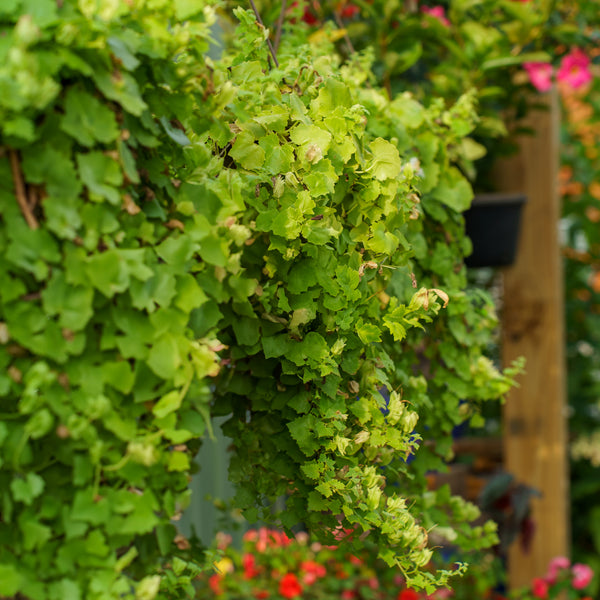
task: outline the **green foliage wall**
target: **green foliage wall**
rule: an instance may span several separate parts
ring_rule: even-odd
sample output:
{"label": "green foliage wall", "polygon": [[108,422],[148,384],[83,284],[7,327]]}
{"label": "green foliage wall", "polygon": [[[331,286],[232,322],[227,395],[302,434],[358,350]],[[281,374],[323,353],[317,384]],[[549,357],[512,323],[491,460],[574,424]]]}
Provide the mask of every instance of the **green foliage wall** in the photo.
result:
{"label": "green foliage wall", "polygon": [[366,53],[340,67],[327,37],[310,46],[302,25],[291,27],[279,50],[279,69],[267,52],[264,32],[251,13],[238,8],[235,40],[218,63],[205,57],[213,11],[204,1],[13,1],[0,7],[0,120],[2,128],[0,207],[0,393],[3,419],[0,423],[0,595],[37,599],[179,598],[193,595],[192,579],[205,557],[190,554],[172,523],[189,502],[190,463],[214,415],[230,417],[224,431],[235,440],[230,477],[237,487],[236,501],[248,518],[267,517],[276,498],[288,498],[278,517],[287,528],[301,522],[329,541],[340,528],[349,544],[375,543],[385,561],[399,566],[414,585],[443,584],[448,573],[427,571],[432,552],[428,531],[467,550],[494,543],[493,527],[469,528],[478,511],[447,493],[426,491],[425,472],[450,457],[451,427],[477,415],[477,402],[502,395],[510,383],[482,354],[496,319],[486,302],[466,293],[462,255],[469,250],[460,213],[470,204],[472,189],[452,163],[458,143],[475,127],[474,97],[465,94],[453,108],[436,102],[426,110],[406,92],[391,99],[375,86]]}
{"label": "green foliage wall", "polygon": [[169,522],[190,502],[187,489],[190,461],[208,422],[210,396],[206,378],[218,371],[215,342],[193,334],[189,319],[207,298],[193,273],[214,262],[221,246],[229,242],[225,230],[180,207],[185,202],[178,177],[187,161],[183,149],[190,145],[180,121],[192,113],[198,84],[194,74],[203,72],[208,26],[202,14],[203,3],[41,2],[2,2],[0,66],[2,142],[0,208],[0,328],[1,459],[0,596],[55,599],[151,597],[160,581],[154,577],[160,556],[170,556],[175,529]]}

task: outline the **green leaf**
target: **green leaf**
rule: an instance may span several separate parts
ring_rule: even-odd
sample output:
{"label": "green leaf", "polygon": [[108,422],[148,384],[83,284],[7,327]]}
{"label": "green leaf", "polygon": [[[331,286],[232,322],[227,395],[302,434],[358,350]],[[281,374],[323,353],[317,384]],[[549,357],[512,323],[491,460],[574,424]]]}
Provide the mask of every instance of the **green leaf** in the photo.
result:
{"label": "green leaf", "polygon": [[456,167],[451,167],[445,171],[440,178],[439,185],[432,191],[432,197],[449,207],[457,212],[464,212],[470,205],[474,195],[471,186]]}
{"label": "green leaf", "polygon": [[32,504],[33,500],[41,495],[45,486],[45,482],[39,475],[30,472],[24,477],[17,477],[12,480],[10,484],[10,487],[14,500],[22,502],[28,506]]}
{"label": "green leaf", "polygon": [[125,41],[117,37],[109,37],[107,41],[114,54],[121,62],[126,69],[130,71],[135,70],[140,65],[140,61],[134,55]]}
{"label": "green leaf", "polygon": [[25,432],[33,439],[37,439],[47,434],[51,429],[54,424],[54,419],[49,410],[44,408],[36,412],[32,416],[27,422],[25,426]]}
{"label": "green leaf", "polygon": [[104,198],[114,205],[119,205],[121,201],[120,191],[117,188],[121,186],[123,178],[119,163],[112,158],[100,152],[94,151],[87,154],[81,154],[77,155],[77,162],[80,175],[82,182],[88,187],[93,199],[100,200]]}
{"label": "green leaf", "polygon": [[270,134],[259,139],[259,146],[264,150],[265,156],[264,167],[269,174],[274,175],[288,173],[294,160],[294,153],[291,145],[281,145],[277,134]]}
{"label": "green leaf", "polygon": [[117,139],[119,132],[114,114],[107,106],[100,102],[97,98],[78,87],[72,87],[66,93],[64,109],[65,113],[61,120],[61,129],[70,135],[81,144],[90,147],[94,145],[96,141],[107,144]]}
{"label": "green leaf", "polygon": [[49,540],[52,535],[51,529],[47,526],[43,525],[38,521],[32,518],[29,519],[25,517],[23,512],[22,518],[19,519],[21,530],[23,534],[23,544],[26,551],[31,551],[45,544]]}
{"label": "green leaf", "polygon": [[83,329],[93,315],[92,303],[94,294],[93,289],[80,286],[71,285],[67,283],[64,271],[55,270],[47,286],[42,292],[42,298],[44,309],[48,315],[60,315],[59,324],[63,327],[75,331]]}
{"label": "green leaf", "polygon": [[179,20],[184,20],[188,19],[198,13],[202,11],[206,5],[204,0],[175,0],[174,2],[176,18]]}
{"label": "green leaf", "polygon": [[192,241],[191,236],[185,235],[171,236],[154,248],[159,257],[163,259],[166,263],[175,267],[181,267],[193,256],[194,252],[198,249],[198,245]]}
{"label": "green leaf", "polygon": [[[300,158],[304,158],[311,162],[318,162],[317,158],[326,156],[332,139],[331,133],[315,125],[311,125],[299,124],[291,130],[290,135],[291,140],[296,144],[301,147],[300,154]],[[313,158],[310,157],[311,151],[317,155]]]}
{"label": "green leaf", "polygon": [[241,317],[233,320],[232,324],[238,343],[249,346],[256,344],[260,338],[260,329],[258,320],[255,318]]}
{"label": "green leaf", "polygon": [[160,122],[163,126],[167,134],[173,141],[181,146],[187,146],[191,145],[191,142],[185,133],[180,129],[172,125],[165,116],[160,117]]}
{"label": "green leaf", "polygon": [[121,360],[123,361],[110,361],[102,363],[102,369],[103,381],[107,384],[127,395],[132,390],[135,379],[135,375],[128,361]]}
{"label": "green leaf", "polygon": [[173,390],[164,396],[156,403],[152,409],[153,414],[158,418],[163,418],[169,414],[178,410],[181,405],[182,399],[182,393],[178,390]]}
{"label": "green leaf", "polygon": [[224,267],[227,265],[228,255],[228,245],[225,239],[215,237],[211,235],[203,239],[200,243],[199,255],[208,263],[217,266]]}
{"label": "green leaf", "polygon": [[374,176],[377,180],[394,179],[400,174],[401,168],[401,162],[397,148],[388,141],[381,138],[378,138],[369,144],[373,156],[367,170],[372,172]]}
{"label": "green leaf", "polygon": [[146,362],[153,372],[163,379],[171,379],[175,374],[181,363],[181,359],[177,342],[175,336],[169,333],[165,333],[152,345]]}
{"label": "green leaf", "polygon": [[250,170],[255,170],[261,167],[265,160],[265,152],[262,147],[256,144],[254,136],[246,131],[243,131],[238,134],[234,143],[229,153],[232,158],[244,168]]}
{"label": "green leaf", "polygon": [[189,456],[184,452],[174,451],[170,453],[167,467],[169,471],[188,471],[190,468],[190,463]]}
{"label": "green leaf", "polygon": [[208,297],[199,285],[196,279],[191,274],[187,273],[177,277],[176,284],[175,306],[186,313],[190,313],[194,309],[199,307],[208,301]]}
{"label": "green leaf", "polygon": [[361,320],[357,321],[356,327],[356,331],[359,337],[364,344],[368,344],[381,341],[381,330],[377,326],[372,323],[366,323]]}
{"label": "green leaf", "polygon": [[126,262],[117,250],[108,250],[102,253],[94,255],[88,258],[86,268],[86,273],[89,279],[95,287],[107,297],[110,298],[116,294],[125,291],[129,285],[129,272]]}
{"label": "green leaf", "polygon": [[405,92],[394,99],[390,106],[390,109],[395,117],[404,125],[408,128],[412,129],[416,129],[420,127],[424,120],[426,112],[423,106],[413,98],[411,94],[407,92]]}
{"label": "green leaf", "polygon": [[127,73],[115,71],[115,72],[104,70],[96,69],[93,76],[96,83],[101,92],[108,98],[117,102],[127,111],[132,114],[139,117],[147,109],[147,105],[144,101],[140,93],[138,85],[135,79]]}
{"label": "green leaf", "polygon": [[74,581],[70,579],[61,579],[61,580],[49,586],[49,596],[51,600],[81,600],[81,593],[79,585]]}
{"label": "green leaf", "polygon": [[21,576],[15,566],[7,564],[0,564],[0,595],[8,597],[13,597],[19,590],[21,586],[22,580]]}

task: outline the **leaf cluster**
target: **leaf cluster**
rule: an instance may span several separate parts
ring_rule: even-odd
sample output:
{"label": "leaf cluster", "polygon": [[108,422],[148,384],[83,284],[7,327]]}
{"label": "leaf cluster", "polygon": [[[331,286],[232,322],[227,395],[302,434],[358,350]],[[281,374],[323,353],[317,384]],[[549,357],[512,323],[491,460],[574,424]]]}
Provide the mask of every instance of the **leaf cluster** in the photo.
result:
{"label": "leaf cluster", "polygon": [[[174,522],[191,499],[188,484],[194,454],[210,428],[210,415],[228,415],[226,431],[233,439],[230,477],[237,486],[236,502],[249,518],[268,517],[277,498],[286,498],[278,517],[287,529],[301,522],[328,541],[341,526],[349,546],[368,536],[386,562],[400,566],[413,585],[429,588],[445,583],[450,573],[426,570],[433,551],[427,533],[436,525],[448,540],[468,548],[494,543],[490,527],[470,531],[478,511],[443,491],[426,493],[425,471],[450,455],[451,427],[477,414],[477,401],[500,397],[510,383],[483,355],[495,319],[487,302],[465,292],[464,254],[469,251],[460,214],[473,196],[468,182],[452,164],[459,145],[476,124],[473,96],[465,95],[449,108],[440,101],[425,109],[408,91],[391,99],[373,81],[368,54],[341,66],[326,35],[311,45],[301,24],[281,43],[277,69],[265,45],[266,33],[253,14],[238,7],[236,37],[218,61],[207,57],[214,11],[204,0],[114,2],[110,0],[7,2],[0,9],[1,146],[0,169],[0,391],[3,419],[0,423],[0,595],[39,599],[171,598],[191,595],[200,558],[177,533]],[[437,447],[419,444],[428,437]]]}

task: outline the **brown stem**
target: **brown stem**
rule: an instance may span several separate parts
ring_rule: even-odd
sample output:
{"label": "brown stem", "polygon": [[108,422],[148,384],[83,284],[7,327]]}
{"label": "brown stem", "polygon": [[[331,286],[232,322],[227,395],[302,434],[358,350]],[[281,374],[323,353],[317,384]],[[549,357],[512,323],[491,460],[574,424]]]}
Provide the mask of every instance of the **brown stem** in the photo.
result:
{"label": "brown stem", "polygon": [[276,32],[274,45],[274,49],[275,53],[277,53],[281,39],[283,25],[285,20],[285,13],[287,4],[286,0],[282,0],[281,4],[281,8],[276,26]]}
{"label": "brown stem", "polygon": [[37,229],[39,225],[31,210],[28,202],[24,183],[20,167],[19,157],[16,151],[11,149],[9,152],[10,164],[18,203],[22,213],[30,229]]}
{"label": "brown stem", "polygon": [[[276,67],[279,67],[279,63],[277,59],[275,51],[271,42],[269,38],[267,38],[267,45]],[[254,13],[259,24],[264,28],[264,25],[254,2],[254,0],[250,0],[250,4]]]}
{"label": "brown stem", "polygon": [[335,10],[333,13],[337,26],[343,31],[344,39],[348,48],[350,54],[355,54],[355,49],[347,33],[343,22],[339,14]]}
{"label": "brown stem", "polygon": [[38,199],[38,192],[35,186],[31,185],[30,185],[28,189],[28,204],[31,210],[33,211],[37,205]]}

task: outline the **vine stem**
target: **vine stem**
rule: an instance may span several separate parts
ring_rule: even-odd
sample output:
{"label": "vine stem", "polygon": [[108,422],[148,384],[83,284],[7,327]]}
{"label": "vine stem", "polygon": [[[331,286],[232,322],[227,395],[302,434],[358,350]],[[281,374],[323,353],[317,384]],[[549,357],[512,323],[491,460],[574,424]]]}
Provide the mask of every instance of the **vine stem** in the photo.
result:
{"label": "vine stem", "polygon": [[287,0],[282,0],[281,4],[281,8],[276,26],[276,32],[274,45],[274,49],[275,53],[277,53],[281,39],[283,25],[285,18],[285,13],[287,4]]}
{"label": "vine stem", "polygon": [[37,229],[39,225],[31,210],[28,202],[23,179],[20,167],[19,157],[16,151],[11,149],[9,152],[9,156],[12,174],[14,182],[17,200],[22,213],[29,227],[33,230]]}
{"label": "vine stem", "polygon": [[339,28],[343,33],[344,39],[347,45],[350,54],[355,54],[355,49],[347,33],[345,26],[339,13],[334,10],[333,13],[334,18]]}
{"label": "vine stem", "polygon": [[[279,67],[279,63],[276,56],[276,53],[271,42],[269,38],[267,38],[267,44],[275,65],[277,67]],[[254,2],[254,0],[250,0],[250,4],[258,22],[264,29],[265,27],[259,13]]]}

